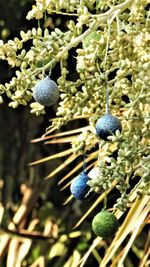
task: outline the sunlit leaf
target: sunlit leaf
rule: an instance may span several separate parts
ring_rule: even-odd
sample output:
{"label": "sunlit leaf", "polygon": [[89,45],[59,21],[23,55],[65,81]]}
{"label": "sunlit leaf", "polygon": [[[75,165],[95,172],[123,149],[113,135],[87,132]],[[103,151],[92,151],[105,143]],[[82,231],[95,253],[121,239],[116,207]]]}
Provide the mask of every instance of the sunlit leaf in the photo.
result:
{"label": "sunlit leaf", "polygon": [[44,178],[47,179],[48,179],[54,176],[55,175],[67,166],[77,158],[77,157],[78,156],[73,154],[69,157],[61,164],[53,171],[46,177]]}

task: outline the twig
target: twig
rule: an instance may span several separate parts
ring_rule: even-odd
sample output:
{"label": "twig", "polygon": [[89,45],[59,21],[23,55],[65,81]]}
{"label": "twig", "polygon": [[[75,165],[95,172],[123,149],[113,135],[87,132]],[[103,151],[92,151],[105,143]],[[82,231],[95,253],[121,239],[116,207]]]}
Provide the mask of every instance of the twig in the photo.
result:
{"label": "twig", "polygon": [[55,239],[50,236],[43,235],[43,234],[37,231],[32,231],[32,233],[27,230],[24,229],[20,230],[13,230],[2,228],[1,231],[1,233],[5,233],[9,235],[11,237],[17,236],[16,237],[31,239],[34,240],[46,240],[53,239],[51,240]]}

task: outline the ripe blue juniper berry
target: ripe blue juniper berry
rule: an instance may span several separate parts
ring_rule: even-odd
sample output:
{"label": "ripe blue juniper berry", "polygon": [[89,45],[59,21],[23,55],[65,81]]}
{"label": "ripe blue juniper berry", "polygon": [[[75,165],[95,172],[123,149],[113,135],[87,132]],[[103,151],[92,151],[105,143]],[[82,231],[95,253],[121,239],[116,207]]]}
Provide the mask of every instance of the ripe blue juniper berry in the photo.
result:
{"label": "ripe blue juniper berry", "polygon": [[54,104],[55,104],[59,97],[59,90],[57,84],[52,80],[51,80],[49,76],[45,76],[47,77],[42,80],[38,81],[34,88],[33,89],[33,96],[36,101],[42,105],[46,106],[50,106]]}
{"label": "ripe blue juniper berry", "polygon": [[73,179],[71,183],[70,190],[72,194],[76,199],[81,200],[87,199],[91,197],[91,194],[94,192],[90,192],[90,187],[87,183],[87,181],[90,179],[84,170],[83,172],[78,175],[78,176]]}
{"label": "ripe blue juniper berry", "polygon": [[107,137],[112,135],[115,134],[116,130],[122,131],[122,126],[120,121],[117,117],[110,114],[111,113],[106,113],[106,114],[97,120],[96,125],[96,132],[98,136],[104,140],[108,141]]}

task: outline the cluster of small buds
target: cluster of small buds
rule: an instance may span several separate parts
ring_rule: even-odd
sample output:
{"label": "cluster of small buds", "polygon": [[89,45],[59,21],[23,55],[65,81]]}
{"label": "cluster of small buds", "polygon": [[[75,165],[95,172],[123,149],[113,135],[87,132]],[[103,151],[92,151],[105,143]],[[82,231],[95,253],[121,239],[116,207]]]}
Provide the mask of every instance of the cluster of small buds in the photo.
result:
{"label": "cluster of small buds", "polygon": [[43,115],[45,114],[44,106],[36,102],[34,102],[30,105],[31,109],[31,113],[34,114],[38,115],[36,116]]}
{"label": "cluster of small buds", "polygon": [[76,140],[72,142],[72,146],[74,153],[83,153],[86,149],[86,151],[90,151],[93,147],[93,146],[97,144],[97,140],[95,138],[95,134],[94,134],[89,131],[85,131],[87,130],[83,131],[79,136],[77,136]]}
{"label": "cluster of small buds", "polygon": [[[5,83],[5,85],[0,85],[2,93],[6,92],[7,96],[13,100],[9,104],[9,106],[15,108],[19,105],[26,105],[33,97],[32,93],[32,89],[37,82],[35,74],[39,72],[39,78],[42,79],[42,74],[40,73],[43,67],[44,66],[49,63],[51,59],[53,53],[53,56],[58,53],[59,47],[64,45],[65,43],[64,33],[60,30],[56,28],[50,33],[46,28],[43,32],[41,28],[36,29],[34,27],[32,30],[28,30],[26,33],[22,31],[20,33],[21,39],[17,38],[9,41],[5,44],[1,41],[0,48],[0,58],[8,61],[9,65],[20,68],[21,69],[16,70],[16,77],[13,77],[10,83]],[[23,47],[24,43],[28,41],[32,39],[33,45],[30,50],[26,51]],[[44,114],[43,109],[41,113],[41,108],[35,111],[35,108],[40,106],[35,105],[31,112],[37,115]]]}

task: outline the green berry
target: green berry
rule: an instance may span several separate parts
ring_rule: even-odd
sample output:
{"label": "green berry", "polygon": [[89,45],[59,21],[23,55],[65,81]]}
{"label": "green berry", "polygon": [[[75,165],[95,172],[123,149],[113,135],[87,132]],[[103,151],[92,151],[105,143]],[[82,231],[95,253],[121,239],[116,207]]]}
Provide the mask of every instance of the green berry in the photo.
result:
{"label": "green berry", "polygon": [[89,46],[91,41],[94,40],[99,41],[101,37],[102,36],[95,31],[93,31],[93,32],[89,34],[86,38],[84,38],[83,42],[85,47],[88,47]]}
{"label": "green berry", "polygon": [[118,229],[119,225],[117,218],[113,214],[106,210],[103,210],[95,216],[92,222],[92,227],[93,231],[96,235],[101,237],[105,239],[110,237],[115,234]]}
{"label": "green berry", "polygon": [[59,97],[59,92],[57,84],[47,76],[47,77],[42,80],[38,82],[37,83],[33,89],[33,96],[36,101],[42,105],[46,106],[50,106],[54,104],[55,104]]}

